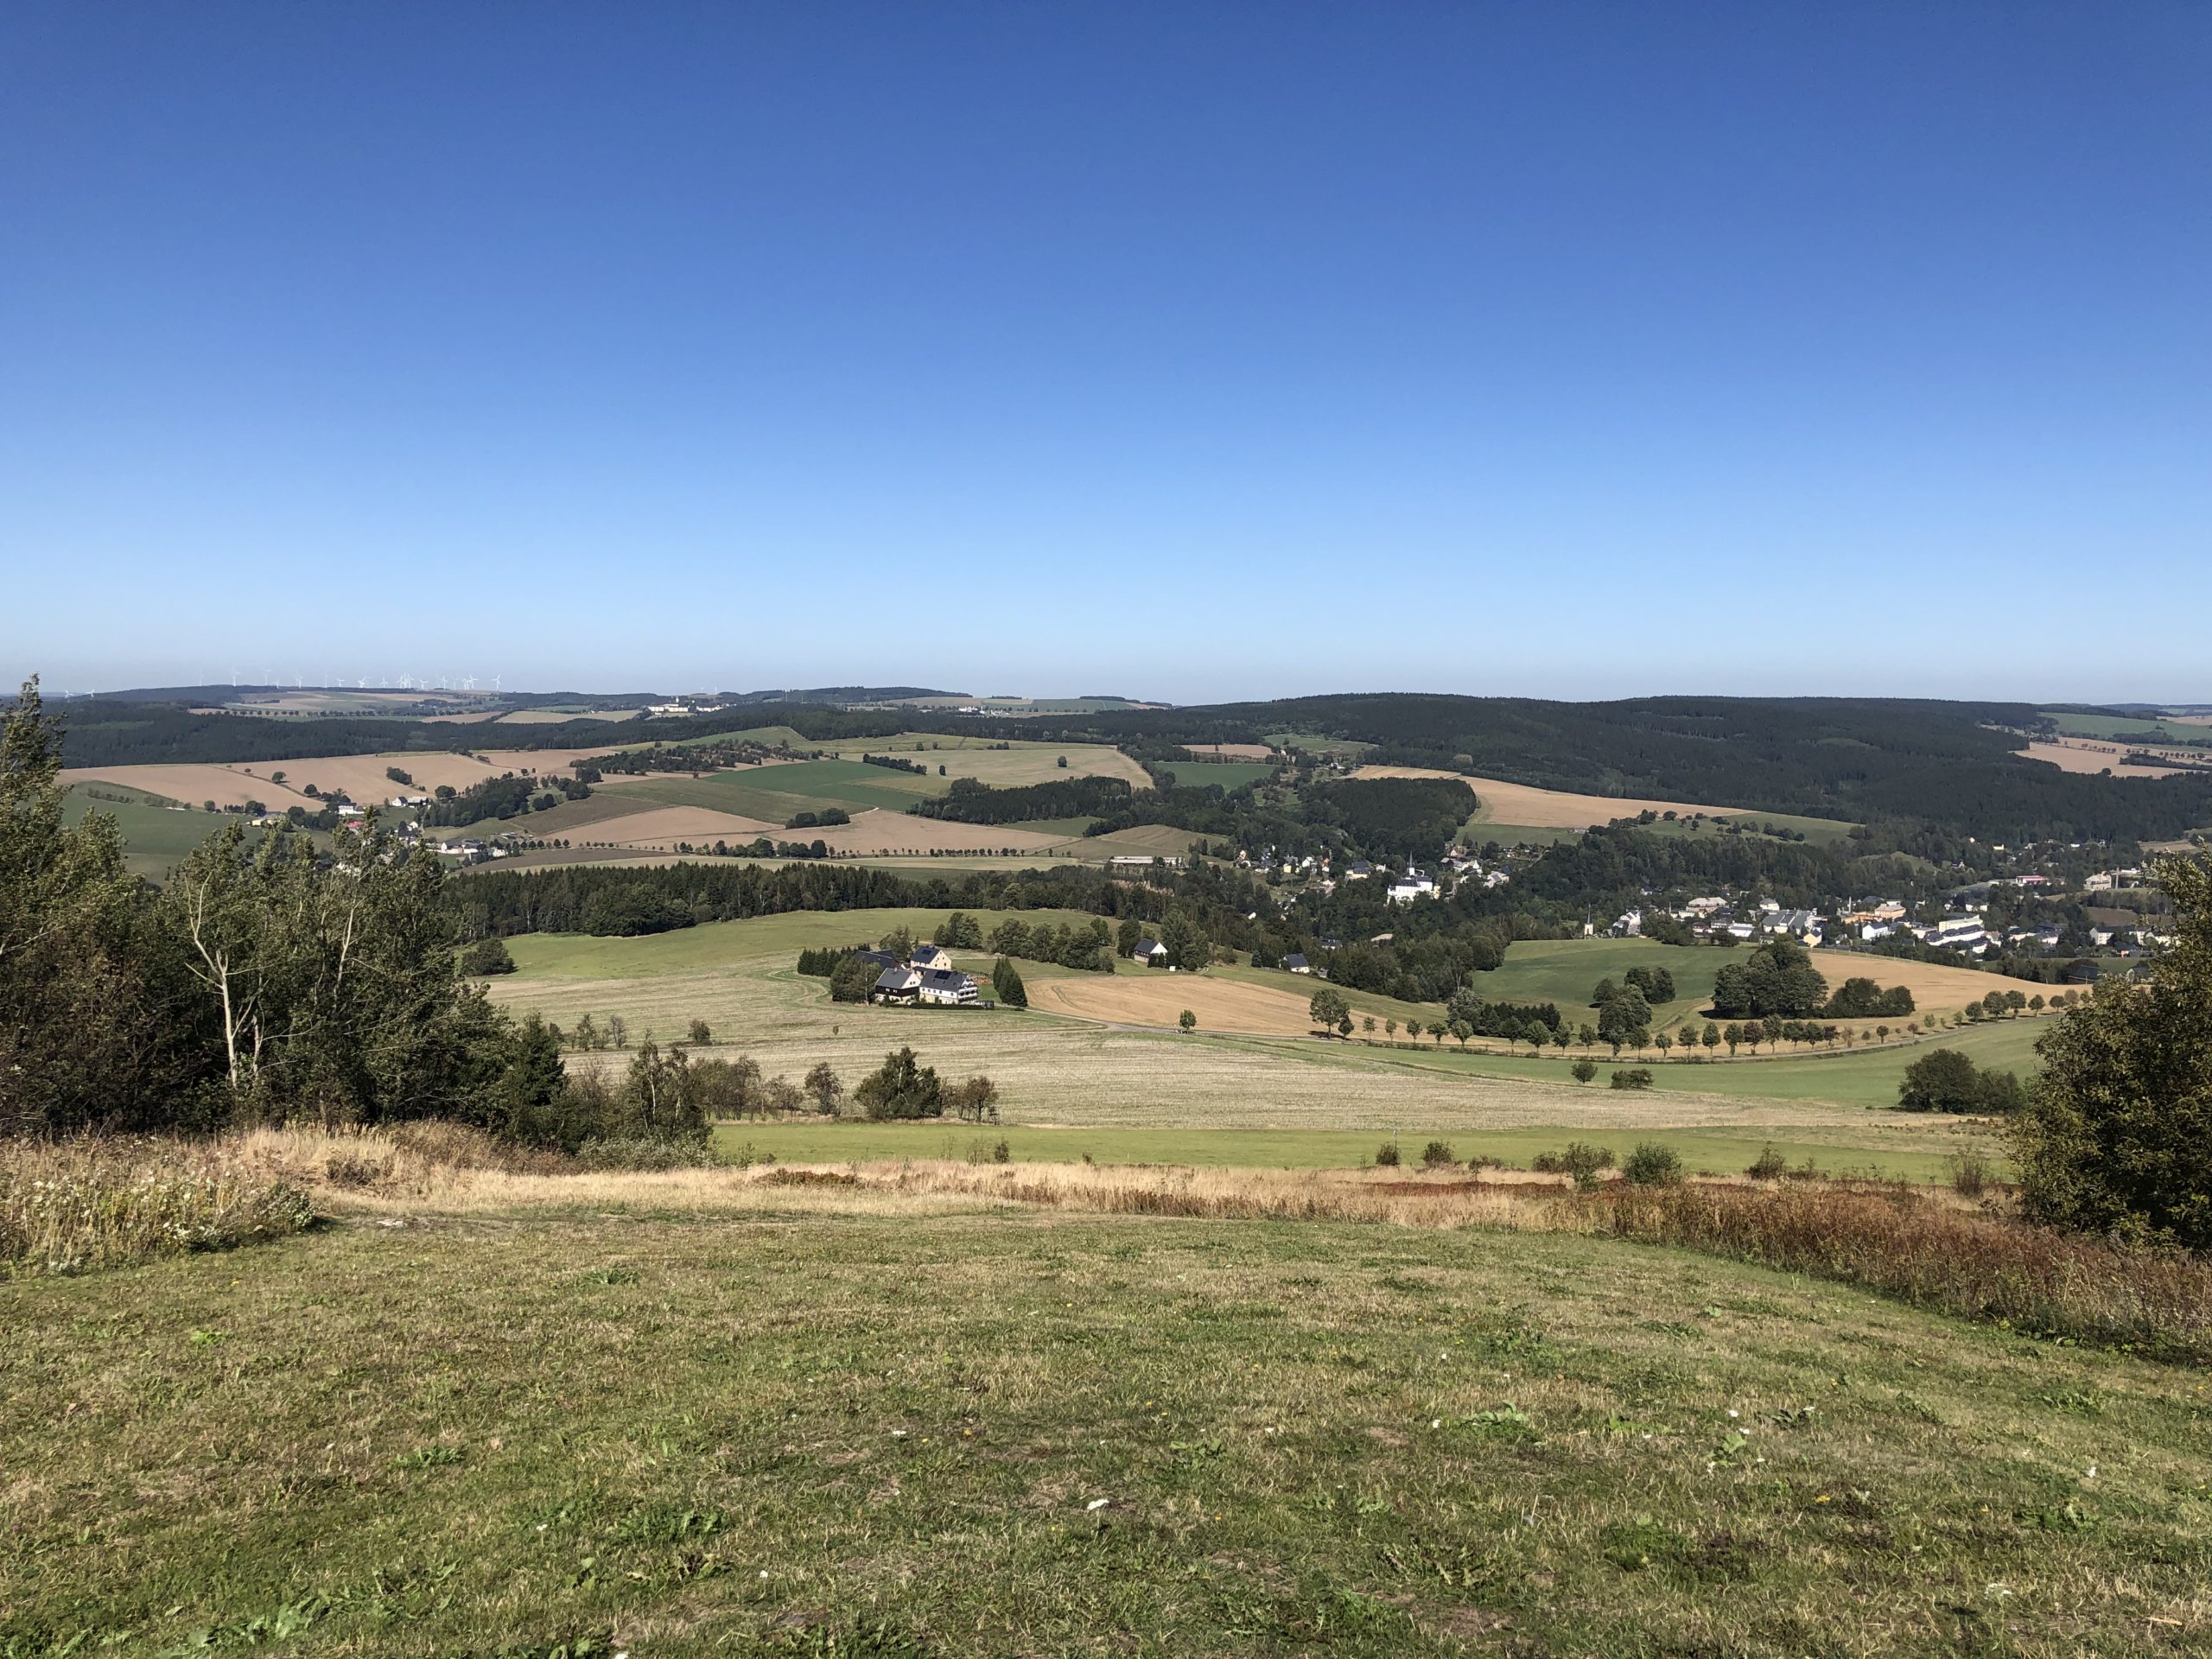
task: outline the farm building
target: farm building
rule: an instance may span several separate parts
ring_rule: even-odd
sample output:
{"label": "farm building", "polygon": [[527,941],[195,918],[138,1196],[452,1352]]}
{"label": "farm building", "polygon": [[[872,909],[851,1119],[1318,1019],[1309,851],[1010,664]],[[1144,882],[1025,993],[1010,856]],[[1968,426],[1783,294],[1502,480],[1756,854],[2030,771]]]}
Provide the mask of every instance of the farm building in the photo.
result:
{"label": "farm building", "polygon": [[1149,966],[1158,967],[1165,964],[1168,953],[1165,946],[1154,938],[1141,938],[1131,953],[1132,959]]}
{"label": "farm building", "polygon": [[963,972],[951,969],[930,969],[918,974],[918,998],[923,1003],[949,1006],[974,1005],[978,1000],[979,993],[976,978]]}
{"label": "farm building", "polygon": [[909,958],[909,964],[916,969],[926,971],[951,969],[952,958],[950,953],[942,947],[934,944],[923,944],[916,946]]}
{"label": "farm building", "polygon": [[1312,968],[1306,957],[1300,953],[1292,953],[1283,957],[1281,964],[1284,969],[1294,974],[1311,975]]}
{"label": "farm building", "polygon": [[922,973],[908,966],[899,965],[885,968],[880,971],[870,992],[870,1000],[876,1002],[912,1004],[918,999],[924,979]]}

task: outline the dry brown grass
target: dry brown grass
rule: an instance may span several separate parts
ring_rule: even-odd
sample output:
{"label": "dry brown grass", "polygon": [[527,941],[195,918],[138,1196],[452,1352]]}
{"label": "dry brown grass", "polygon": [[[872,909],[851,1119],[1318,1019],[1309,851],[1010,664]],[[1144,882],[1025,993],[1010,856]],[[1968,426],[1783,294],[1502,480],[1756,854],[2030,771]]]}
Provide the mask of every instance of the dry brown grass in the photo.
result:
{"label": "dry brown grass", "polygon": [[312,1221],[312,1209],[302,1187],[244,1163],[225,1148],[154,1140],[85,1141],[58,1143],[0,1141],[0,1280],[96,1270],[189,1251],[225,1249],[299,1231]]}
{"label": "dry brown grass", "polygon": [[[1991,992],[2020,991],[2024,995],[2049,997],[2067,988],[2023,980],[1980,969],[1854,952],[1822,949],[1809,953],[1833,990],[1850,977],[1870,977],[1885,988],[1901,986],[1911,992],[1920,1012],[1961,1007],[1970,1002],[1978,1003]],[[1893,1031],[1915,1015],[1885,1020]],[[1862,1033],[1872,1030],[1874,1021],[1858,1021]]]}
{"label": "dry brown grass", "polygon": [[1735,1181],[1575,1192],[1562,1179],[1487,1171],[1202,1169],[1077,1164],[978,1165],[938,1159],[796,1166],[759,1164],[649,1172],[583,1170],[563,1155],[509,1147],[457,1125],[414,1124],[387,1130],[259,1129],[200,1145],[145,1141],[6,1147],[0,1154],[0,1258],[15,1274],[77,1271],[299,1231],[317,1211],[404,1224],[429,1215],[483,1216],[549,1209],[653,1213],[922,1214],[1031,1209],[1209,1220],[1351,1223],[1404,1228],[1570,1232],[1680,1248],[1857,1285],[1957,1316],[2199,1365],[2212,1364],[2212,1262],[2189,1254],[2135,1251],[2024,1224],[1997,1200],[1979,1204],[1901,1187],[1815,1181],[1770,1188]]}
{"label": "dry brown grass", "polygon": [[1376,765],[1361,766],[1352,774],[1356,778],[1423,778],[1465,782],[1478,798],[1474,820],[1521,827],[1586,830],[1648,810],[1689,815],[1728,816],[1743,809],[1637,798],[1605,797],[1552,790],[1433,769]]}
{"label": "dry brown grass", "polygon": [[1877,1193],[1815,1185],[1770,1192],[1696,1184],[1672,1189],[1627,1189],[1608,1197],[1603,1212],[1605,1230],[1618,1238],[1664,1244],[1866,1286],[1918,1306],[2043,1334],[2096,1342],[2196,1365],[2212,1364],[2212,1262],[2190,1254],[2125,1251],[2099,1240],[2030,1226],[1992,1207],[1975,1211],[1902,1189]]}

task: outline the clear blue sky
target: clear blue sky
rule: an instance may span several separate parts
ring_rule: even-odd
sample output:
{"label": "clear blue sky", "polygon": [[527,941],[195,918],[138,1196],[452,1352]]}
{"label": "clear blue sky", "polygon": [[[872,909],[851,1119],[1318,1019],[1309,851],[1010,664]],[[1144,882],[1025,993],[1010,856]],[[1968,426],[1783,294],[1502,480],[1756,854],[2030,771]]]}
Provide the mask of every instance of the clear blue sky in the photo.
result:
{"label": "clear blue sky", "polygon": [[504,673],[509,685],[686,689],[860,681],[1179,698],[1406,688],[1589,696],[1666,690],[2212,698],[2212,5],[615,4],[10,3],[0,20],[0,667],[71,687],[297,674]]}

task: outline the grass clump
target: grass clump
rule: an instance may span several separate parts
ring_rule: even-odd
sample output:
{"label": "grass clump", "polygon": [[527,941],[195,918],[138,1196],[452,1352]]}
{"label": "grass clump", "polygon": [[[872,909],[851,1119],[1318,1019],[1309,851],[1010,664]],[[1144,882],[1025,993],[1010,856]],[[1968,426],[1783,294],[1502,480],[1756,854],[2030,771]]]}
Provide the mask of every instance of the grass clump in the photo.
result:
{"label": "grass clump", "polygon": [[197,1153],[184,1143],[158,1141],[82,1141],[62,1143],[0,1143],[0,1280],[89,1272],[187,1252],[220,1249],[300,1232],[314,1220],[312,1204],[298,1187]]}

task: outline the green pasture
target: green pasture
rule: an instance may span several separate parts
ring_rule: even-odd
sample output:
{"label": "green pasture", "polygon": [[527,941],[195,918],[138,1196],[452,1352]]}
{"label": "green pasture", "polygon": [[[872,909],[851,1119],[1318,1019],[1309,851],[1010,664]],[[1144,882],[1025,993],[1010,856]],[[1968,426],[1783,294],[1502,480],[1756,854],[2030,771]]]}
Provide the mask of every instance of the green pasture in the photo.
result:
{"label": "green pasture", "polygon": [[[702,969],[752,963],[764,957],[795,957],[801,949],[874,943],[902,926],[926,940],[951,913],[948,909],[914,907],[796,912],[747,919],[709,923],[638,938],[599,938],[581,934],[530,934],[507,941],[522,978],[623,979],[694,974]],[[1090,914],[1065,909],[1014,912],[972,911],[987,934],[1001,921],[1017,916],[1027,924],[1089,927]]]}
{"label": "green pasture", "polygon": [[1599,980],[1609,978],[1619,984],[1630,967],[1666,968],[1675,982],[1677,1000],[1655,1009],[1655,1029],[1707,1006],[1719,969],[1743,954],[1710,946],[1671,946],[1650,939],[1594,938],[1562,940],[1520,940],[1509,946],[1499,969],[1477,977],[1477,989],[1487,1001],[1522,1003],[1553,1002],[1576,1024],[1596,1020],[1590,996]]}
{"label": "green pasture", "polygon": [[[159,882],[200,844],[238,818],[233,814],[210,814],[197,809],[181,811],[151,803],[157,798],[103,783],[96,786],[109,792],[131,794],[131,802],[119,802],[92,798],[80,786],[71,791],[64,807],[66,821],[74,825],[94,810],[112,817],[123,841],[124,866],[132,874]],[[257,842],[265,832],[249,824],[245,830],[249,844]]]}
{"label": "green pasture", "polygon": [[2212,1484],[2202,1389],[2178,1369],[1962,1322],[1847,1286],[1656,1248],[1573,1235],[1046,1213],[973,1198],[939,1211],[792,1191],[689,1213],[638,1192],[512,1214],[359,1216],[253,1249],[0,1287],[0,1443],[10,1450],[0,1503],[0,1653],[548,1656],[1327,1655],[1350,1659],[1502,1656],[2130,1656],[2202,1651]]}
{"label": "green pasture", "polygon": [[[1355,1039],[1348,1044],[1299,1044],[1294,1051],[1312,1063],[1354,1068],[1407,1067],[1458,1076],[1568,1082],[1573,1062],[1590,1058],[1599,1069],[1590,1092],[1618,1096],[1609,1086],[1610,1074],[1618,1067],[1643,1066],[1653,1071],[1653,1090],[1883,1108],[1894,1107],[1906,1066],[1937,1047],[1967,1052],[1980,1066],[2017,1071],[2024,1079],[2036,1069],[2035,1040],[2051,1027],[2050,1020],[2022,1018],[1947,1030],[1916,1043],[1831,1050],[1823,1048],[1751,1058],[1746,1049],[1738,1059],[1666,1060],[1625,1052],[1617,1061],[1607,1048],[1547,1050],[1543,1058],[1464,1050],[1448,1038],[1440,1046],[1427,1040],[1418,1049],[1370,1046]],[[1269,1040],[1218,1037],[1224,1043]]]}
{"label": "green pasture", "polygon": [[1744,812],[1703,819],[1662,819],[1643,828],[1662,835],[1697,837],[1717,837],[1723,833],[1722,824],[1733,824],[1739,832],[1756,832],[1777,830],[1795,831],[1815,845],[1833,845],[1846,840],[1858,825],[1853,822],[1772,812]]}
{"label": "green pasture", "polygon": [[1309,753],[1334,755],[1351,759],[1370,752],[1379,746],[1370,742],[1332,736],[1324,734],[1290,732],[1265,733],[1259,740],[1278,748],[1294,747]]}
{"label": "green pasture", "polygon": [[1279,768],[1268,763],[1249,761],[1215,761],[1194,760],[1175,760],[1163,764],[1172,772],[1179,787],[1218,786],[1226,791],[1272,777]]}
{"label": "green pasture", "polygon": [[2107,741],[2139,740],[2146,742],[2202,746],[2212,744],[2212,726],[2152,717],[2093,715],[2044,711],[2062,734]]}
{"label": "green pasture", "polygon": [[899,811],[922,798],[945,794],[950,786],[950,778],[922,777],[853,760],[822,760],[716,772],[696,778],[648,777],[620,784],[623,794],[658,804],[704,807],[781,825],[798,814],[836,805],[854,813],[874,808]]}
{"label": "green pasture", "polygon": [[1579,830],[1555,826],[1524,826],[1497,823],[1478,816],[1470,817],[1461,827],[1457,838],[1464,845],[1478,848],[1494,842],[1504,848],[1523,845],[1546,847],[1576,841],[1584,832]]}

